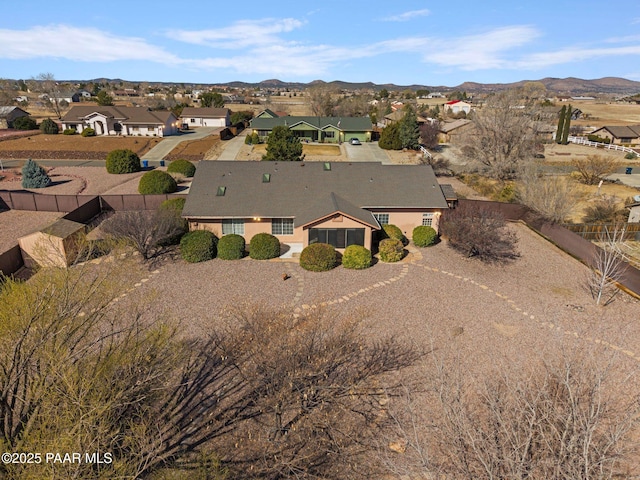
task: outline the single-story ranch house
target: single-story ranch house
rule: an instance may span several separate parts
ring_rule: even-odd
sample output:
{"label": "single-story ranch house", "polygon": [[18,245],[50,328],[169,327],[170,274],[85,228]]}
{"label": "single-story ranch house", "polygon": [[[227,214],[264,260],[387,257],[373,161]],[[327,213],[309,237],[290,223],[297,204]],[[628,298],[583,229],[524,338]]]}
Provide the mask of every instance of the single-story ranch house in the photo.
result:
{"label": "single-story ranch house", "polygon": [[226,108],[185,107],[182,112],[180,118],[181,124],[186,124],[190,127],[199,127],[203,126],[214,127],[225,127],[230,125],[230,110]]}
{"label": "single-story ranch house", "polygon": [[75,129],[80,133],[85,128],[91,128],[95,130],[96,135],[150,136],[162,137],[177,134],[179,129],[178,119],[171,111],[152,111],[142,107],[108,106],[73,106],[62,119],[62,129]]}
{"label": "single-story ranch house", "polygon": [[294,251],[316,242],[328,243],[341,250],[352,244],[363,245],[370,249],[377,244],[377,233],[383,224],[396,224],[409,238],[417,225],[429,225],[437,229],[441,213],[448,208],[447,201],[431,167],[427,165],[385,165],[373,162],[352,163],[304,162],[217,161],[199,163],[182,214],[188,221],[191,229],[206,229],[219,236],[232,233],[244,236],[247,244],[256,233],[271,233]]}
{"label": "single-story ranch house", "polygon": [[13,121],[21,117],[26,117],[30,115],[29,113],[18,107],[12,106],[0,106],[0,128],[3,129],[9,128],[13,128]]}
{"label": "single-story ranch house", "polygon": [[640,145],[640,125],[630,125],[628,126],[604,126],[592,132],[591,134],[596,135],[602,138],[609,138],[612,144],[625,145]]}
{"label": "single-story ranch house", "polygon": [[371,141],[373,126],[368,117],[325,117],[303,116],[287,116],[271,118],[254,118],[250,121],[251,133],[255,132],[264,141],[275,126],[287,126],[302,140],[317,142],[336,143],[348,141],[352,138],[356,138],[362,142],[367,142]]}

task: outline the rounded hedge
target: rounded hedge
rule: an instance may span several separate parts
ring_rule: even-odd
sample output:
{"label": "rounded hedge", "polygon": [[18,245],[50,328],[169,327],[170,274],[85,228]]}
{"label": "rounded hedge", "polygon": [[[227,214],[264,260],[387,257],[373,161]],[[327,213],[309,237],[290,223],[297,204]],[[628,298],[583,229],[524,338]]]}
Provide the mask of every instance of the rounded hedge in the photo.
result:
{"label": "rounded hedge", "polygon": [[28,116],[22,116],[24,117],[19,117],[12,121],[12,128],[18,130],[35,130],[38,128],[37,123],[34,119]]}
{"label": "rounded hedge", "polygon": [[391,224],[384,224],[382,226],[385,233],[388,238],[398,240],[404,243],[406,238],[400,228],[395,225]]}
{"label": "rounded hedge", "polygon": [[53,135],[59,133],[59,128],[56,122],[49,118],[48,118],[44,120],[40,123],[39,130],[45,134],[49,134]]}
{"label": "rounded hedge", "polygon": [[426,247],[430,246],[434,244],[437,238],[437,232],[430,226],[418,226],[413,229],[412,235],[412,239],[414,244],[419,247]]}
{"label": "rounded hedge", "polygon": [[336,266],[337,260],[337,254],[333,246],[325,243],[314,243],[304,248],[300,256],[300,266],[306,270],[318,272],[327,271],[332,269]]}
{"label": "rounded hedge", "polygon": [[141,170],[140,159],[136,153],[128,149],[118,149],[109,152],[106,158],[106,168],[108,173],[117,174],[121,174],[137,172]]}
{"label": "rounded hedge", "polygon": [[380,259],[384,262],[390,263],[397,262],[401,260],[403,256],[403,243],[399,240],[390,238],[382,240],[379,244],[379,253]]}
{"label": "rounded hedge", "polygon": [[177,189],[177,182],[167,172],[159,170],[152,170],[145,173],[140,179],[138,187],[139,193],[145,195],[174,193]]}
{"label": "rounded hedge", "polygon": [[96,136],[96,133],[94,129],[90,127],[87,127],[82,130],[81,135],[83,137],[89,137]]}
{"label": "rounded hedge", "polygon": [[167,170],[167,172],[172,173],[179,173],[187,177],[193,177],[195,173],[196,169],[195,165],[191,162],[183,159],[179,159],[169,163]]}
{"label": "rounded hedge", "polygon": [[77,130],[74,128],[66,128],[68,129],[64,129],[63,132],[64,135],[74,135],[78,134]]}
{"label": "rounded hedge", "polygon": [[209,260],[215,258],[216,254],[216,247],[218,240],[214,234],[205,230],[194,230],[183,235],[180,244],[181,255],[184,260],[191,263],[195,263]]}
{"label": "rounded hedge", "polygon": [[220,238],[218,242],[218,258],[225,260],[234,260],[243,258],[245,247],[245,240],[241,235],[233,234],[227,234]]}
{"label": "rounded hedge", "polygon": [[372,256],[371,252],[363,246],[357,245],[350,245],[345,250],[342,259],[342,266],[349,269],[364,269],[371,266]]}
{"label": "rounded hedge", "polygon": [[258,233],[251,238],[249,251],[249,255],[252,259],[263,260],[275,258],[279,257],[280,253],[280,242],[277,237],[267,233]]}

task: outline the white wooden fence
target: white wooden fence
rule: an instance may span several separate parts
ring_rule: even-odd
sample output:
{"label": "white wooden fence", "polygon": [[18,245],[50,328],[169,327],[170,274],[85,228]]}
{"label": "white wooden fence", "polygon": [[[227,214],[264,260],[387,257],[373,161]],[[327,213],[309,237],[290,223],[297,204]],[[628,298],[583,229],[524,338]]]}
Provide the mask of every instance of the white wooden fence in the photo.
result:
{"label": "white wooden fence", "polygon": [[591,141],[584,137],[568,136],[568,141],[572,143],[606,149],[611,150],[621,151],[634,154],[638,157],[640,157],[640,153],[628,147],[613,144],[609,144],[600,142],[595,142]]}
{"label": "white wooden fence", "polygon": [[419,147],[423,155],[424,156],[430,159],[432,159],[432,155],[431,154],[426,148],[421,145]]}

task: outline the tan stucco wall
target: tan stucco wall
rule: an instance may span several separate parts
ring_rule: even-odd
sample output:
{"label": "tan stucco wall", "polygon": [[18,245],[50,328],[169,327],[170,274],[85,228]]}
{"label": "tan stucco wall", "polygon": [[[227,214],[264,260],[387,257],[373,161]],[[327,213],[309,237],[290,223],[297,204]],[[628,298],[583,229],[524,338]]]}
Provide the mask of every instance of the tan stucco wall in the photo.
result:
{"label": "tan stucco wall", "polygon": [[[272,233],[271,219],[265,219],[255,220],[251,218],[245,219],[244,230],[244,235],[245,241],[248,245],[253,236],[258,233]],[[211,231],[219,238],[222,234],[222,220],[207,220],[205,221],[190,221],[190,230],[196,230],[198,229]],[[290,243],[302,243],[303,239],[304,233],[302,228],[294,228],[294,235],[275,235],[281,243],[287,244]]]}
{"label": "tan stucco wall", "polygon": [[[338,229],[341,228],[347,229],[348,228],[364,228],[365,232],[364,243],[364,247],[371,249],[372,235],[372,229],[370,227],[343,215],[336,215],[332,217],[306,226],[305,229],[316,228]],[[308,235],[305,231],[304,240],[304,246],[308,246]]]}
{"label": "tan stucco wall", "polygon": [[434,214],[432,226],[438,232],[439,220],[442,213],[438,210],[423,210],[411,212],[387,209],[388,210],[374,210],[374,213],[385,213],[389,214],[389,223],[398,226],[407,238],[411,238],[413,230],[416,226],[422,225],[423,213],[432,213]]}

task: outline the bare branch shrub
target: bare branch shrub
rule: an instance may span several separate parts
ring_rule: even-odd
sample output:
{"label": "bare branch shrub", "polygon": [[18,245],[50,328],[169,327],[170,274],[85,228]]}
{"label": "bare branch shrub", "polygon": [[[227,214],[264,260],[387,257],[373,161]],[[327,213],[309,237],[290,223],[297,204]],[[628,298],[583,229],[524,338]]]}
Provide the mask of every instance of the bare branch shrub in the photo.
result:
{"label": "bare branch shrub", "polygon": [[432,149],[439,146],[439,135],[440,123],[437,119],[432,121],[423,123],[419,128],[420,136],[420,141],[424,144],[426,148]]}
{"label": "bare branch shrub", "polygon": [[487,206],[477,204],[465,203],[454,209],[447,210],[444,214],[440,226],[440,234],[447,239],[450,246],[468,257],[475,257],[488,262],[502,262],[517,258],[518,254],[515,247],[517,240],[516,234],[507,229],[505,219],[501,213]]}
{"label": "bare branch shrub", "polygon": [[536,211],[554,222],[563,223],[573,212],[581,195],[577,185],[570,178],[555,176],[543,176],[535,166],[530,166],[522,170],[517,190],[517,197],[520,202]]}
{"label": "bare branch shrub", "polygon": [[617,283],[621,278],[627,267],[621,249],[621,245],[624,240],[625,232],[624,223],[618,227],[614,227],[611,231],[605,225],[599,239],[599,247],[596,252],[594,260],[587,281],[587,286],[597,305],[601,305],[605,306],[611,303],[619,291]]}
{"label": "bare branch shrub", "polygon": [[582,182],[588,185],[593,185],[597,184],[606,177],[615,171],[617,164],[616,160],[612,157],[592,154],[594,155],[589,155],[585,158],[579,157],[575,158],[572,162],[572,166],[574,166],[578,172]]}
{"label": "bare branch shrub", "polygon": [[590,205],[585,208],[585,214],[583,218],[583,223],[610,223],[614,224],[627,222],[628,212],[620,206],[618,197],[614,196],[602,195],[604,196],[598,198]]}

